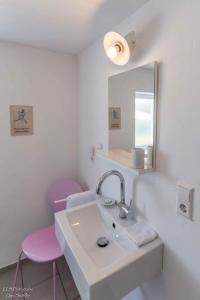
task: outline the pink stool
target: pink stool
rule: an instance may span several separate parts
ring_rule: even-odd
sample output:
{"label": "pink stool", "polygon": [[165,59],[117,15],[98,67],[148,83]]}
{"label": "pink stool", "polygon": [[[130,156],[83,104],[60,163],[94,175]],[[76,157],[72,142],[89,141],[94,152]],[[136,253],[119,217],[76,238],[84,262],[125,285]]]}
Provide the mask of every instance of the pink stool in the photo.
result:
{"label": "pink stool", "polygon": [[[14,279],[13,287],[16,287],[16,283],[19,270],[21,270],[22,286],[24,288],[23,275],[22,270],[21,257],[23,253],[31,260],[39,263],[46,262],[52,262],[53,266],[53,299],[56,300],[56,269],[59,276],[66,298],[67,298],[64,286],[62,282],[58,268],[56,264],[56,260],[64,255],[59,245],[55,235],[55,225],[50,226],[32,233],[26,237],[22,244],[22,250],[19,256]],[[63,202],[55,203],[56,200],[64,199],[65,198],[72,194],[82,192],[82,189],[80,185],[74,181],[70,180],[63,180],[51,186],[48,192],[48,201],[53,211],[56,212],[65,209],[67,203]]]}

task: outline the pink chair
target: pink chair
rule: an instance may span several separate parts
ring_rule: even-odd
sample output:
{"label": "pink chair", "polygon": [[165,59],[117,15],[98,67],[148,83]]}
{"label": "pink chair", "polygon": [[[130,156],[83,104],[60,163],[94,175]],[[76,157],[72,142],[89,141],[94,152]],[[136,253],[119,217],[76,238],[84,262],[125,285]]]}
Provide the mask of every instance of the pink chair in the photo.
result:
{"label": "pink chair", "polygon": [[[54,224],[50,226],[32,233],[25,238],[22,244],[22,250],[19,256],[15,274],[13,287],[16,287],[16,283],[19,270],[21,270],[22,286],[24,287],[22,268],[21,259],[22,254],[25,254],[27,258],[35,262],[41,263],[44,262],[52,262],[53,266],[53,299],[56,300],[56,269],[59,276],[66,298],[67,298],[64,286],[61,279],[59,271],[56,264],[56,260],[62,256],[63,254],[62,250],[61,250],[55,235],[55,228]],[[61,202],[57,203],[54,201],[66,198],[72,194],[82,192],[82,189],[80,185],[74,181],[70,180],[63,180],[51,186],[48,192],[48,201],[54,213],[61,210],[64,210],[66,206],[66,202]]]}

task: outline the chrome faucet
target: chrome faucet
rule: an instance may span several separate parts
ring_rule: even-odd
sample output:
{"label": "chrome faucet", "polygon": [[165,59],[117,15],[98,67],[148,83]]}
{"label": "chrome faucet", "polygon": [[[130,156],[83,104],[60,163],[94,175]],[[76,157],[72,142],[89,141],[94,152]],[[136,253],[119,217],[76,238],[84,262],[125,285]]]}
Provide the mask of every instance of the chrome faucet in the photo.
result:
{"label": "chrome faucet", "polygon": [[120,186],[121,196],[121,200],[118,204],[118,206],[120,210],[119,217],[122,218],[127,218],[127,217],[130,207],[127,206],[125,202],[125,181],[123,176],[119,171],[115,170],[111,170],[103,174],[99,180],[96,190],[96,193],[101,196],[102,196],[101,188],[103,183],[105,180],[107,178],[113,175],[117,176],[120,180]]}

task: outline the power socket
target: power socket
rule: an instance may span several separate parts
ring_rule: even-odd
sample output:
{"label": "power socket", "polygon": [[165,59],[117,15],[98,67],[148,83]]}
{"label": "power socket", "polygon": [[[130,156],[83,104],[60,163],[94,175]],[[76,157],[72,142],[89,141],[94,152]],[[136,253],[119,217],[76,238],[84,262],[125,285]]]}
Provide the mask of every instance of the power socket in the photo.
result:
{"label": "power socket", "polygon": [[187,218],[190,220],[193,220],[193,202],[194,188],[191,187],[186,184],[180,183],[178,183],[177,186],[177,204],[176,202],[177,208],[177,213],[178,213]]}

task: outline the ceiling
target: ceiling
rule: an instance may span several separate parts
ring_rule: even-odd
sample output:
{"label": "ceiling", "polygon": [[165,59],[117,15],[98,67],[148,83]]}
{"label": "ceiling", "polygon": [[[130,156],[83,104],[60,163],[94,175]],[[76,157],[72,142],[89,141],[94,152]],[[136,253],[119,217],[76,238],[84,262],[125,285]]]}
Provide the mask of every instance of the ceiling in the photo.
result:
{"label": "ceiling", "polygon": [[77,53],[85,48],[99,37],[133,13],[145,3],[149,0],[0,0],[0,40],[16,42],[36,47],[45,48],[56,51],[71,53]]}

